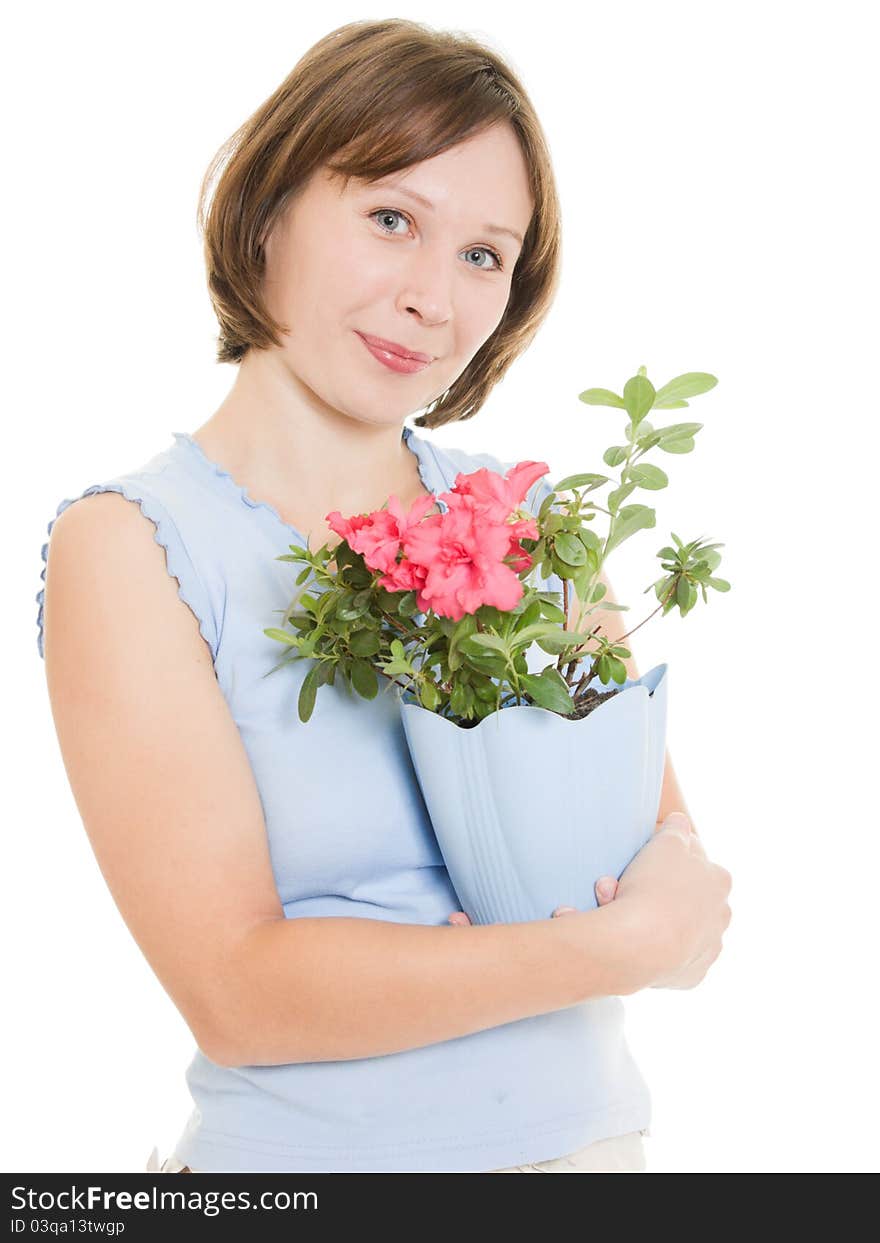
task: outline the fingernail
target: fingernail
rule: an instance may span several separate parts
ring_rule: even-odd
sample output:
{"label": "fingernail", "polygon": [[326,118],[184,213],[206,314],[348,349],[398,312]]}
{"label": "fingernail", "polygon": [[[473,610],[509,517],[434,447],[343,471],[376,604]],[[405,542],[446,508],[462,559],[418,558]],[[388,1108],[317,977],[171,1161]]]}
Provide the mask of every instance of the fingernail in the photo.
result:
{"label": "fingernail", "polygon": [[561,906],[556,909],[553,913],[554,917],[567,913],[571,913],[576,911],[576,908],[569,906]]}
{"label": "fingernail", "polygon": [[607,899],[613,897],[615,890],[615,882],[602,881],[597,886],[597,891],[600,898]]}

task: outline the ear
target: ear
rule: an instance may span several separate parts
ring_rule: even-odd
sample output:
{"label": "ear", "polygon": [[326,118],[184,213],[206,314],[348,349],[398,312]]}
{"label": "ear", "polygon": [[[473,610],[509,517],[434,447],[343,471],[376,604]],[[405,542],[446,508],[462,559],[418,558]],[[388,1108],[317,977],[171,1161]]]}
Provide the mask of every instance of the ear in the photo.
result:
{"label": "ear", "polygon": [[264,223],[260,230],[257,244],[259,249],[262,253],[266,262],[273,248],[273,240],[276,228],[283,218],[283,213],[276,212],[274,218]]}
{"label": "ear", "polygon": [[277,230],[285,227],[289,203],[285,203],[280,209],[276,209],[273,219],[262,226],[258,241],[258,245],[263,255],[264,262],[268,262],[270,256],[274,248],[274,240]]}

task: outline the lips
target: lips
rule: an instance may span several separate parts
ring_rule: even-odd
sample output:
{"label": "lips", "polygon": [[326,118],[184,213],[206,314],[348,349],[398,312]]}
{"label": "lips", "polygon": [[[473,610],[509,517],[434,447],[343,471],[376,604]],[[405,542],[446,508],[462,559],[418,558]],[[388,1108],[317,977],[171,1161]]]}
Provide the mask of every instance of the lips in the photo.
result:
{"label": "lips", "polygon": [[433,362],[433,356],[420,352],[411,350],[400,344],[365,333],[357,333],[369,344],[376,348],[396,355],[403,358],[425,363]]}

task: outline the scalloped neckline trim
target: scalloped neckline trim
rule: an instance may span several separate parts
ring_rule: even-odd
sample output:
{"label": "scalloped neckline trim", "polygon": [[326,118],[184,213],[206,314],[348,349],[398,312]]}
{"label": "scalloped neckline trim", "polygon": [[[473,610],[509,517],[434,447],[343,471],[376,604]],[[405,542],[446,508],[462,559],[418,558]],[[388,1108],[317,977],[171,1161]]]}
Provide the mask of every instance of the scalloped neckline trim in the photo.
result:
{"label": "scalloped neckline trim", "polygon": [[[250,510],[265,510],[288,534],[294,535],[304,548],[309,544],[303,533],[284,520],[275,506],[268,502],[253,498],[245,486],[237,482],[229,471],[210,458],[190,433],[176,431],[171,433],[177,442],[189,448],[196,458],[216,478],[223,481],[224,485]],[[428,477],[428,470],[422,450],[426,442],[416,435],[409,426],[404,426],[401,439],[416,458],[419,476],[425,489],[435,497],[443,512],[448,509],[448,505],[438,497]]]}

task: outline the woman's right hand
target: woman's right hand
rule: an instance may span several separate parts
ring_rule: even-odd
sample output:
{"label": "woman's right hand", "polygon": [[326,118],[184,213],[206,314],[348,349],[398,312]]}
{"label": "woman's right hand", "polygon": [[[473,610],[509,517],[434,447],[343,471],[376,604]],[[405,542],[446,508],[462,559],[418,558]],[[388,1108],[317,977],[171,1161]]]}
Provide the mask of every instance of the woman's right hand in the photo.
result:
{"label": "woman's right hand", "polygon": [[[689,818],[682,812],[670,813],[616,881],[613,876],[602,876],[595,885],[598,907],[614,905],[618,914],[623,916],[632,942],[638,975],[644,982],[639,987],[690,989],[700,983],[722,950],[722,936],[731,920],[731,909],[727,901],[733,881],[729,871],[709,861]],[[459,910],[448,917],[451,924],[471,924],[467,915]],[[552,917],[578,913],[574,907],[562,906],[555,909]]]}
{"label": "woman's right hand", "polygon": [[621,874],[613,903],[620,916],[627,912],[637,951],[647,975],[647,987],[689,989],[699,984],[721,952],[723,934],[731,921],[731,909],[727,901],[733,882],[728,870],[710,861],[687,815],[673,811]]}

